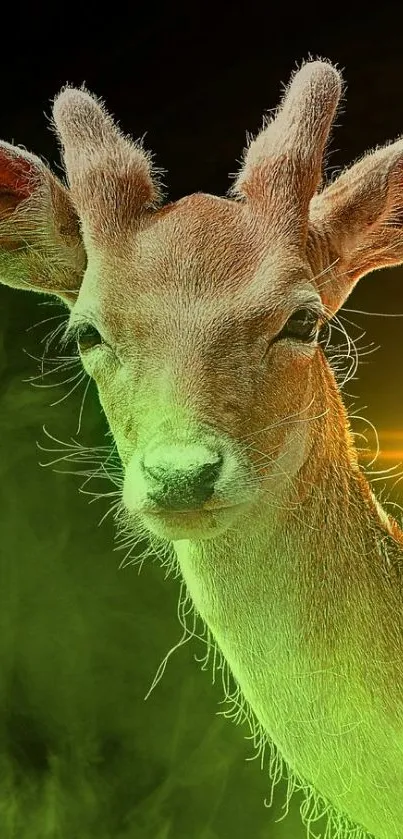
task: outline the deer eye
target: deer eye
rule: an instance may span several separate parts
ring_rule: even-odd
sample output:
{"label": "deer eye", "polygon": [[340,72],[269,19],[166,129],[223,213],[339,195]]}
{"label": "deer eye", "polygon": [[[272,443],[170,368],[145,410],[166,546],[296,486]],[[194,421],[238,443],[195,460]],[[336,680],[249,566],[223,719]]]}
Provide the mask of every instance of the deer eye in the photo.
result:
{"label": "deer eye", "polygon": [[307,342],[311,342],[317,337],[319,326],[319,316],[309,308],[300,308],[290,316],[282,330],[277,337],[277,340],[285,338]]}
{"label": "deer eye", "polygon": [[97,329],[92,324],[88,323],[89,324],[82,324],[78,327],[76,336],[79,349],[82,354],[95,347],[104,343],[102,337]]}

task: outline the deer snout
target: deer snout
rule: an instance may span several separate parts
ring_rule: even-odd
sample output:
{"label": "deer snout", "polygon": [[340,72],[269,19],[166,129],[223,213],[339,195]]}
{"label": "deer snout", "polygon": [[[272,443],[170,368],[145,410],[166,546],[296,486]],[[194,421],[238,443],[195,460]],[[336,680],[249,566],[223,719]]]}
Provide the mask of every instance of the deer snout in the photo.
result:
{"label": "deer snout", "polygon": [[175,445],[161,445],[144,454],[140,462],[140,467],[147,485],[147,497],[158,504],[161,508],[176,510],[189,510],[199,508],[213,496],[216,483],[222,470],[223,458],[222,454],[203,445]]}

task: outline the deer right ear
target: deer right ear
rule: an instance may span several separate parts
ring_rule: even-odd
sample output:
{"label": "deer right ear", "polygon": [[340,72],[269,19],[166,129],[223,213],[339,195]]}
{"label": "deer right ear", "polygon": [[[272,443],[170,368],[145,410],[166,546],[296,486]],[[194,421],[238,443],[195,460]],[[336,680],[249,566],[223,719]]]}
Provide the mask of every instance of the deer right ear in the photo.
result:
{"label": "deer right ear", "polygon": [[67,189],[38,157],[8,143],[0,140],[0,282],[11,287],[30,290],[58,296],[71,308],[79,292],[87,260],[81,235],[78,217]]}

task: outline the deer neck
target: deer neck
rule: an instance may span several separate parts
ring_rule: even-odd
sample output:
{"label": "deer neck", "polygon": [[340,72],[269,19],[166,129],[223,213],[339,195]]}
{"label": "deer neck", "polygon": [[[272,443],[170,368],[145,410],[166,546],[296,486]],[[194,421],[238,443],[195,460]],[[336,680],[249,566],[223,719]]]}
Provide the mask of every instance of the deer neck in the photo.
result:
{"label": "deer neck", "polygon": [[[365,819],[365,803],[350,768],[359,764],[358,777],[370,784],[373,776],[386,784],[390,774],[390,766],[379,769],[379,754],[388,753],[388,744],[394,737],[402,706],[400,693],[403,653],[402,581],[403,577],[403,537],[401,531],[392,528],[361,473],[352,447],[342,403],[336,392],[333,418],[330,411],[321,434],[317,434],[308,466],[300,471],[300,501],[297,511],[278,510],[277,516],[257,516],[216,540],[174,544],[181,570],[196,610],[206,622],[239,688],[256,718],[292,769],[360,821]],[[348,801],[344,778],[350,779]]]}

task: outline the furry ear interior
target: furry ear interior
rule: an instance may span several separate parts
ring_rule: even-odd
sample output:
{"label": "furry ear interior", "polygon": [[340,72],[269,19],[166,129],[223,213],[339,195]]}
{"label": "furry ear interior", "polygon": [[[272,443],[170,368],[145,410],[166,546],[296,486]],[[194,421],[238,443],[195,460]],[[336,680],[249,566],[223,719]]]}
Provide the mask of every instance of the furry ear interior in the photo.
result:
{"label": "furry ear interior", "polygon": [[78,218],[67,189],[38,157],[6,142],[0,140],[0,282],[11,287],[30,290],[58,296],[71,307],[77,297],[86,265],[86,254],[82,240]]}
{"label": "furry ear interior", "polygon": [[[332,314],[343,304],[360,277],[373,270],[403,263],[403,139],[389,145],[366,154],[362,159],[342,174],[311,201],[308,246],[314,253],[320,247],[329,265],[334,262],[334,269],[317,281],[324,303]],[[321,262],[326,261],[323,255]]]}

